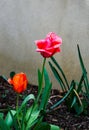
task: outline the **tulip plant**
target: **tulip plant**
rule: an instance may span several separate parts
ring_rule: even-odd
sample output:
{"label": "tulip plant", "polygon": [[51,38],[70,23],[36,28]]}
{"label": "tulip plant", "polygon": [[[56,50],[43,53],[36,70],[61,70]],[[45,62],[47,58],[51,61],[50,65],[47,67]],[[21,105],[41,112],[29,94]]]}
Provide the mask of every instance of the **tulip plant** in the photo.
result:
{"label": "tulip plant", "polygon": [[[4,119],[3,113],[0,113],[0,130],[13,130],[11,129],[18,130],[60,130],[59,126],[53,125],[43,121],[43,119],[46,113],[48,112],[47,107],[48,102],[50,94],[51,88],[52,88],[52,84],[49,77],[48,73],[45,67],[46,59],[51,57],[58,52],[60,52],[60,46],[62,43],[62,39],[54,33],[52,32],[50,32],[46,37],[45,39],[40,40],[36,40],[35,43],[37,47],[36,51],[41,53],[40,54],[42,55],[43,59],[43,63],[42,70],[38,69],[38,94],[36,98],[35,95],[31,94],[27,95],[21,105],[19,107],[19,97],[21,93],[27,89],[28,80],[26,74],[22,72],[15,74],[13,71],[10,75],[10,79],[9,77],[8,81],[12,86],[14,91],[17,93],[16,107],[17,108],[12,110],[10,107],[8,110],[8,112],[5,118]],[[28,108],[27,102],[28,104],[29,100],[33,100],[33,104],[32,105],[30,104]],[[44,81],[44,87],[43,84],[43,79]]]}
{"label": "tulip plant", "polygon": [[55,77],[59,83],[61,88],[60,88],[64,94],[63,98],[60,100],[55,104],[51,107],[51,110],[55,109],[58,105],[59,106],[64,100],[66,104],[67,105],[69,110],[71,111],[71,110],[76,112],[78,115],[82,113],[87,114],[87,109],[89,105],[89,83],[86,69],[82,58],[79,46],[78,44],[77,46],[79,59],[82,71],[82,74],[79,81],[76,81],[73,79],[70,84],[69,84],[65,74],[64,74],[63,70],[54,57],[51,57],[51,62],[49,62],[50,67]]}

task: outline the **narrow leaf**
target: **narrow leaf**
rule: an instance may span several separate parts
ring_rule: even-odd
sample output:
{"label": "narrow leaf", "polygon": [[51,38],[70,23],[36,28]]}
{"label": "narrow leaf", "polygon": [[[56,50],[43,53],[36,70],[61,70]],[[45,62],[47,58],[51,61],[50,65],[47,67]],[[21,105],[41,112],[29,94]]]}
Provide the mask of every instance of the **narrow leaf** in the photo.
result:
{"label": "narrow leaf", "polygon": [[52,83],[50,81],[48,73],[44,67],[44,74],[45,86],[42,94],[42,98],[40,106],[40,110],[43,109],[45,109],[47,105],[49,99],[50,93],[52,87]]}
{"label": "narrow leaf", "polygon": [[66,77],[62,69],[58,63],[57,62],[55,58],[53,57],[51,57],[51,59],[56,66],[58,68],[62,75],[68,88],[69,90],[69,85]]}
{"label": "narrow leaf", "polygon": [[80,50],[79,45],[77,45],[79,58],[81,66],[82,69],[85,74],[86,72],[86,71],[82,58]]}
{"label": "narrow leaf", "polygon": [[85,68],[83,60],[81,54],[80,50],[79,45],[77,45],[79,58],[81,67],[82,69],[83,75],[84,73],[84,78],[86,83],[87,93],[89,90],[89,81],[88,80],[86,68]]}
{"label": "narrow leaf", "polygon": [[52,62],[49,62],[49,64],[53,73],[55,77],[59,83],[63,92],[67,91],[67,89],[61,77],[54,66],[50,63]]}
{"label": "narrow leaf", "polygon": [[40,91],[42,86],[41,85],[42,75],[39,69],[38,70],[38,95]]}
{"label": "narrow leaf", "polygon": [[84,74],[82,74],[81,78],[78,85],[77,91],[78,95],[79,93],[80,92],[82,88],[82,84],[84,80]]}
{"label": "narrow leaf", "polygon": [[73,89],[75,85],[73,80],[70,87],[70,88],[63,98],[60,100],[50,108],[53,109],[62,103],[69,95]]}

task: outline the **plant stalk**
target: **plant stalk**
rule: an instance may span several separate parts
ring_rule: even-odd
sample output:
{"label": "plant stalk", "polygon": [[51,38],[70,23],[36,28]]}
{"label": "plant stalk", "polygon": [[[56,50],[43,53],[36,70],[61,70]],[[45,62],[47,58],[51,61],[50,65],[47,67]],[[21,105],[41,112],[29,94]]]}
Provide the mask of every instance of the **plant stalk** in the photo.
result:
{"label": "plant stalk", "polygon": [[16,106],[17,118],[18,123],[20,128],[21,128],[20,122],[19,119],[18,111],[19,105],[19,93],[17,93],[17,95]]}

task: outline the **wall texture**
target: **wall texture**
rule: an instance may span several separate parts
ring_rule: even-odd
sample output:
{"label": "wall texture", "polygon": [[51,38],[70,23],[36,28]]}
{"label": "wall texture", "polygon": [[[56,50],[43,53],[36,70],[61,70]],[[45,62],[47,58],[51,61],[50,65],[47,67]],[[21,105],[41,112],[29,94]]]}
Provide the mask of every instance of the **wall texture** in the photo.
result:
{"label": "wall texture", "polygon": [[[17,72],[23,71],[23,72],[27,73],[30,83],[35,84],[37,84],[37,69],[41,67],[43,59],[40,55],[39,53],[35,52],[36,47],[34,43],[35,40],[44,38],[48,32],[52,31],[56,33],[60,36],[61,36],[63,40],[63,45],[61,46],[62,52],[59,54],[54,55],[62,67],[70,83],[71,79],[76,79],[76,80],[80,79],[81,70],[79,64],[77,53],[77,44],[79,44],[86,67],[89,73],[89,18],[89,0],[0,0],[0,74],[8,77],[9,76],[9,72],[14,70]],[[46,64],[48,70],[50,75],[51,75],[51,79],[53,83],[53,87],[58,87],[58,84],[54,78],[50,70],[48,65]]]}

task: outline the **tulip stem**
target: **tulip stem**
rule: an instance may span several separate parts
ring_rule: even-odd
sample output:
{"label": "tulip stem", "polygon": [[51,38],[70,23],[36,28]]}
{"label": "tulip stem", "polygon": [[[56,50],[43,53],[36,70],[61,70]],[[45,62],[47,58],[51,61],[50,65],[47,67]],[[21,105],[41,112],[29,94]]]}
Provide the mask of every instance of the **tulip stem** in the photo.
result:
{"label": "tulip stem", "polygon": [[17,118],[18,123],[20,128],[21,128],[21,126],[19,120],[18,110],[19,106],[19,93],[17,93],[17,97],[16,106]]}
{"label": "tulip stem", "polygon": [[45,57],[44,59],[42,68],[42,72],[41,83],[41,87],[42,89],[43,80],[43,76],[44,70],[46,59]]}
{"label": "tulip stem", "polygon": [[18,107],[19,101],[19,94],[17,92],[17,96],[16,107],[17,112],[18,111]]}

